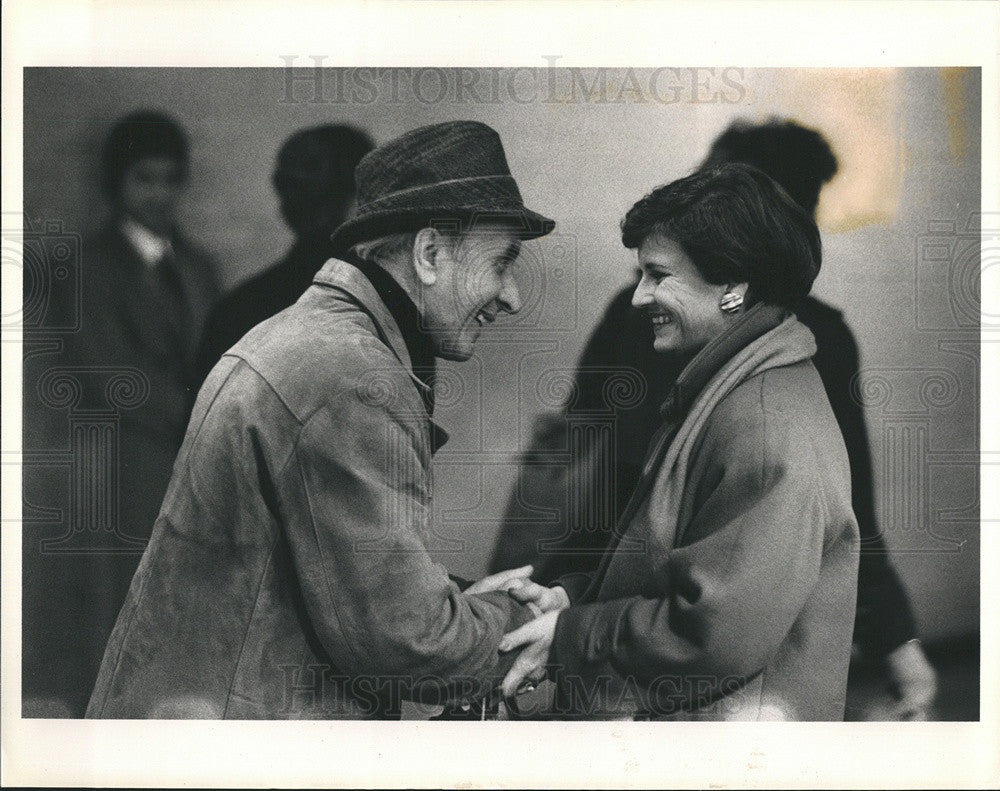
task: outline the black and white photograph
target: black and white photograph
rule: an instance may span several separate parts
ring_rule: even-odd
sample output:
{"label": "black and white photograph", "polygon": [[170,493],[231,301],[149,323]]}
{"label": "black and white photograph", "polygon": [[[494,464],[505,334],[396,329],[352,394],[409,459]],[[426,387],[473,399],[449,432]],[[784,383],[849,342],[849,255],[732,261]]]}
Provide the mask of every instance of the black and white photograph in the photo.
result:
{"label": "black and white photograph", "polygon": [[[468,50],[514,32],[514,3],[354,3],[336,36],[249,44],[230,6],[233,30],[210,30],[166,13],[172,55],[137,56],[138,39],[120,35],[121,55],[61,56],[49,42],[4,65],[4,162],[21,180],[4,182],[4,669],[5,776],[24,784],[460,786],[453,764],[478,768],[465,787],[860,785],[990,783],[997,775],[993,547],[996,434],[985,389],[999,326],[996,63],[981,55],[985,32],[967,57],[773,62],[739,50],[699,58],[648,42],[683,4],[586,3],[593,14],[645,41],[636,53],[547,48],[537,37],[514,57]],[[931,12],[965,30],[971,17],[998,20],[991,4],[959,3],[967,17],[928,4],[888,3],[929,36]],[[415,40],[393,53],[419,6],[434,44],[474,27],[481,38],[418,58]],[[885,777],[863,779],[885,738]],[[407,761],[428,740],[438,761]],[[729,752],[734,760],[714,766],[695,756]],[[917,771],[937,751],[941,776]],[[676,750],[674,775],[653,752]],[[88,9],[78,19],[108,21],[111,11]],[[248,776],[248,765],[288,764]]]}

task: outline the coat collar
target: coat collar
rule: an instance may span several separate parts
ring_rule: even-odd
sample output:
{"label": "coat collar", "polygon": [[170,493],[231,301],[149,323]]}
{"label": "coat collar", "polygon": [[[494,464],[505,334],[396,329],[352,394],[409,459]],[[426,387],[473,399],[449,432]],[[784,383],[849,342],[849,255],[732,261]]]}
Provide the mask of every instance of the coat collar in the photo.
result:
{"label": "coat collar", "polygon": [[379,334],[403,365],[422,393],[429,391],[430,387],[412,372],[413,364],[405,341],[397,323],[369,280],[357,267],[343,260],[332,258],[316,273],[313,283],[334,287],[346,293],[364,309],[372,318]]}
{"label": "coat collar", "polygon": [[[331,257],[314,276],[313,283],[335,288],[344,293],[361,306],[372,319],[379,335],[405,368],[425,404],[432,403],[433,395],[432,388],[413,372],[413,365],[406,342],[396,321],[372,284],[362,271],[347,261]],[[431,420],[432,454],[448,440],[446,431]]]}
{"label": "coat collar", "polygon": [[677,421],[688,412],[695,400],[715,374],[741,350],[780,325],[788,314],[784,308],[759,302],[749,310],[735,323],[721,334],[714,338],[685,366],[660,409],[663,416],[670,421]]}

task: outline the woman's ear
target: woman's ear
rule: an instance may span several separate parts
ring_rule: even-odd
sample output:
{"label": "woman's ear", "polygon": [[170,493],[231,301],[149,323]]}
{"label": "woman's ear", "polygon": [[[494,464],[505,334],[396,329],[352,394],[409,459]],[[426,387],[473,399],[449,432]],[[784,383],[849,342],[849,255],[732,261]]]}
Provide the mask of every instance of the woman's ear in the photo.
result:
{"label": "woman's ear", "polygon": [[412,261],[415,273],[419,282],[425,286],[432,286],[437,280],[439,272],[439,258],[443,248],[440,233],[436,230],[430,227],[421,229],[416,235],[413,243]]}
{"label": "woman's ear", "polygon": [[719,305],[720,310],[725,314],[730,315],[735,315],[740,313],[746,309],[745,300],[749,287],[748,283],[745,282],[741,283],[727,283],[724,291],[720,298]]}
{"label": "woman's ear", "polygon": [[726,293],[732,293],[737,295],[744,299],[745,299],[749,288],[749,282],[741,282],[739,283],[729,283],[726,287]]}

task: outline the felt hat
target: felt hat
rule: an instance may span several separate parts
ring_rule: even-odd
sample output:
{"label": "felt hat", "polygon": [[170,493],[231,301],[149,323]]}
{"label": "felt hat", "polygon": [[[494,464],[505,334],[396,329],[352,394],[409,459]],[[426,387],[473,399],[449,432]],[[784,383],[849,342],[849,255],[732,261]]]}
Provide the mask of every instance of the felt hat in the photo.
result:
{"label": "felt hat", "polygon": [[346,251],[353,245],[394,233],[413,231],[438,224],[448,227],[457,220],[469,224],[488,221],[509,221],[523,239],[544,236],[554,228],[555,222],[526,208],[510,170],[498,133],[486,124],[473,121],[450,121],[413,130],[366,154],[356,167],[357,207],[355,215],[336,229],[331,239],[338,250]]}

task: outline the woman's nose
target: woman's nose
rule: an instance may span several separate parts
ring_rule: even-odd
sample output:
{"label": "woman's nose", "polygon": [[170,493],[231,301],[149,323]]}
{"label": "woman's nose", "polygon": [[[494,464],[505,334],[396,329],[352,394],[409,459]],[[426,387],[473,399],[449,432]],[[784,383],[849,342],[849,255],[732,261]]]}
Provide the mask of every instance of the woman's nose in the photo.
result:
{"label": "woman's nose", "polygon": [[632,305],[637,308],[644,307],[652,302],[653,288],[652,280],[648,275],[644,273],[636,287],[632,299]]}

